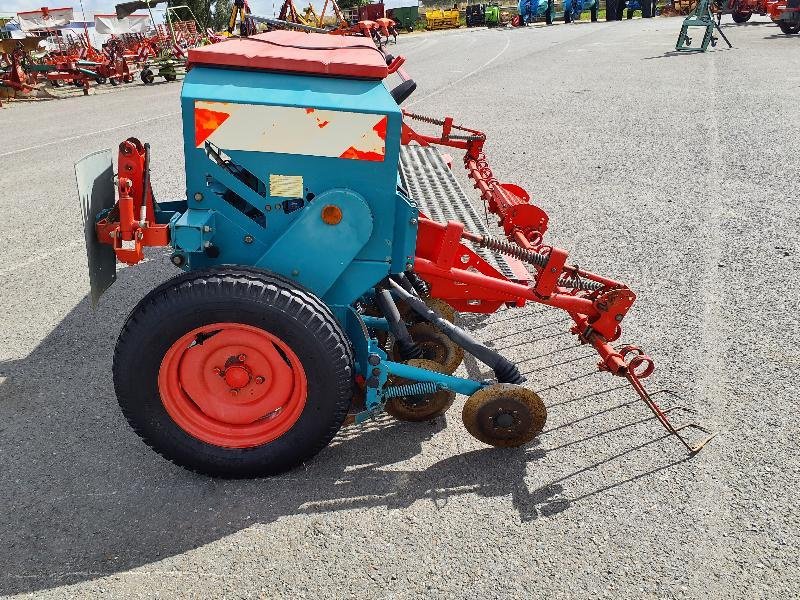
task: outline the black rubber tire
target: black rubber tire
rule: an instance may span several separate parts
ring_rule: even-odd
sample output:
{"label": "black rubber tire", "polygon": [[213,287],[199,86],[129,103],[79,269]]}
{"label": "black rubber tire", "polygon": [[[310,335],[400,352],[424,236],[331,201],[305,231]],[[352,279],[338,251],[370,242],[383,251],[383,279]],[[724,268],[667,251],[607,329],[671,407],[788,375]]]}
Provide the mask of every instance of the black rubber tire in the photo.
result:
{"label": "black rubber tire", "polygon": [[627,20],[631,20],[632,19],[634,15],[634,11],[630,9],[627,9],[626,12],[626,18]]}
{"label": "black rubber tire", "polygon": [[99,76],[95,78],[95,80],[98,85],[102,85],[108,82],[107,78],[102,76]]}
{"label": "black rubber tire", "polygon": [[564,23],[570,23],[572,22],[571,13],[567,11],[565,11],[564,14]]}
{"label": "black rubber tire", "polygon": [[598,2],[596,2],[590,10],[590,18],[591,22],[597,22],[598,18]]}
{"label": "black rubber tire", "polygon": [[153,73],[150,69],[143,69],[140,73],[140,78],[143,83],[147,85],[150,85],[154,83],[155,77]]}
{"label": "black rubber tire", "polygon": [[[310,292],[281,276],[254,269],[231,266],[187,273],[169,280],[152,291],[139,302],[128,317],[117,342],[113,369],[115,389],[122,412],[136,433],[154,450],[178,465],[197,472],[224,478],[259,477],[277,474],[293,468],[314,456],[330,442],[346,417],[353,393],[353,354],[346,336],[327,306]],[[162,358],[174,341],[192,329],[211,323],[226,321],[237,322],[261,328],[280,338],[290,346],[305,367],[308,389],[306,404],[297,422],[277,439],[257,447],[240,449],[215,446],[191,437],[173,421],[162,404],[157,381]]]}
{"label": "black rubber tire", "polygon": [[800,33],[800,24],[793,24],[787,23],[783,21],[778,21],[777,23],[782,32],[787,35],[792,35]]}
{"label": "black rubber tire", "polygon": [[738,24],[748,22],[752,15],[752,12],[733,12],[731,15],[734,22]]}
{"label": "black rubber tire", "polygon": [[177,75],[173,73],[165,73],[163,76],[166,81],[169,82],[173,82],[177,80]]}
{"label": "black rubber tire", "polygon": [[108,80],[111,85],[115,87],[119,86],[120,82],[120,81],[118,78],[114,77],[110,77],[109,80]]}

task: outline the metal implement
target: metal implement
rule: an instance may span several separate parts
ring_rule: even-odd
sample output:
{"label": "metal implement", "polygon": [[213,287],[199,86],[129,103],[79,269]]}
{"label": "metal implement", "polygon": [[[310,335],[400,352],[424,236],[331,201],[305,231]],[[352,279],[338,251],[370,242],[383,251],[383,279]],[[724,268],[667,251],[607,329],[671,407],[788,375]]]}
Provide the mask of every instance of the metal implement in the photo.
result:
{"label": "metal implement", "polygon": [[[541,398],[523,386],[525,377],[516,364],[454,322],[456,311],[490,314],[502,307],[520,307],[532,302],[559,310],[571,326],[563,332],[598,355],[597,369],[626,379],[663,425],[693,452],[701,447],[682,437],[687,427],[674,427],[640,382],[653,372],[654,362],[635,346],[614,347],[636,296],[625,284],[569,264],[567,251],[545,244],[548,216],[521,187],[497,180],[483,151],[486,136],[478,130],[404,111],[399,106],[417,87],[403,69],[404,58],[385,55],[369,38],[280,30],[189,50],[189,69],[181,93],[187,198],[157,203],[150,186],[150,148],[133,137],[119,144],[116,199],[110,186],[110,154],[96,154],[75,167],[87,224],[90,277],[95,300],[113,281],[112,259],[132,265],[142,261],[147,246],[169,246],[171,262],[185,272],[161,285],[140,301],[123,328],[115,350],[115,387],[122,410],[136,431],[157,451],[188,468],[221,476],[259,476],[293,468],[324,447],[345,419],[359,424],[386,410],[400,420],[422,421],[445,413],[457,393],[470,396],[462,416],[467,430],[480,440],[496,446],[520,446],[540,434],[547,414]],[[482,216],[463,192],[439,148],[463,150],[463,165],[486,208]],[[460,376],[458,368],[465,352],[490,368],[492,379]],[[490,212],[497,220],[501,237],[493,237],[484,225]],[[434,134],[415,130],[411,124],[434,128]]]}
{"label": "metal implement", "polygon": [[[730,48],[733,47],[712,14],[712,5],[717,6],[718,0],[698,0],[697,4],[684,20],[676,44],[675,50],[679,52],[705,52],[709,45],[716,47],[717,39],[714,35],[715,29]],[[689,35],[690,28],[698,29],[704,28],[703,37],[699,46],[691,46],[693,40]]]}

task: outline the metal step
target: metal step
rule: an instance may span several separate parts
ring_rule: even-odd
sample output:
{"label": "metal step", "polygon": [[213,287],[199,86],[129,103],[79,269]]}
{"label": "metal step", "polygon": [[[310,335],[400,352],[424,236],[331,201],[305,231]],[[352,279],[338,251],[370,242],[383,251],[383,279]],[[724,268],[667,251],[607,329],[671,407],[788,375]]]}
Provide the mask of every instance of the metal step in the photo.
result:
{"label": "metal step", "polygon": [[[402,183],[410,197],[429,218],[443,224],[449,221],[461,222],[471,232],[489,235],[486,224],[468,198],[438,150],[433,146],[401,145],[399,170]],[[520,279],[519,269],[513,269],[510,262],[514,260],[484,248],[473,248],[475,252],[510,280]]]}

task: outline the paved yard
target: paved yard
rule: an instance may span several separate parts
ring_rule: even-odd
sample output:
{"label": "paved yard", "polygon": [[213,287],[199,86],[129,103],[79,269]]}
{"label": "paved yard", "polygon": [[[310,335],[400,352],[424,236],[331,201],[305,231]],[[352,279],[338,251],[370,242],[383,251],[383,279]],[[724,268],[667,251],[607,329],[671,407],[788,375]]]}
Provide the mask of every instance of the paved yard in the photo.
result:
{"label": "paved yard", "polygon": [[725,27],[735,47],[697,55],[670,54],[680,27],[679,18],[513,30],[468,30],[402,37],[397,48],[420,87],[407,104],[420,114],[449,115],[488,133],[487,153],[499,177],[524,186],[551,217],[550,238],[583,266],[625,281],[638,295],[623,338],[646,348],[659,364],[650,386],[675,388],[719,436],[699,455],[689,460],[619,379],[591,373],[595,360],[586,349],[574,348],[559,314],[536,307],[465,320],[481,339],[518,361],[550,409],[547,429],[532,446],[507,452],[486,447],[468,436],[460,420],[461,396],[445,419],[419,426],[386,420],[346,430],[313,461],[288,475],[266,480],[218,481],[190,474],[156,456],[130,431],[115,402],[110,365],[116,336],[128,311],[155,284],[177,273],[159,251],[138,267],[124,270],[95,312],[90,308],[80,218],[71,163],[86,154],[134,135],[152,144],[154,186],[160,199],[184,195],[178,84],[136,85],[125,91],[0,108],[0,383],[0,594],[28,593],[36,597],[201,597],[374,598],[793,597],[800,585],[800,531],[797,397],[800,392],[800,270],[798,259],[800,36],[786,37],[765,21]]}

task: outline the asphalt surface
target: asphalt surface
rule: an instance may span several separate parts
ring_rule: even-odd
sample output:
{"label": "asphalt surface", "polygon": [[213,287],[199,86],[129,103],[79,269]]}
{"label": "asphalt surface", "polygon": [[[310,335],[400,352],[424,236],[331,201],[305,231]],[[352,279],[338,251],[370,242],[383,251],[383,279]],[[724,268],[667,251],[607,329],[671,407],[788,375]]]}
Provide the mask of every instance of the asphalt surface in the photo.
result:
{"label": "asphalt surface", "polygon": [[136,268],[123,269],[95,313],[91,310],[72,162],[88,153],[136,135],[153,147],[153,181],[158,197],[182,197],[184,186],[177,83],[50,102],[28,103],[0,109],[0,395],[0,594],[27,593],[36,598],[77,597],[498,598],[529,597],[790,598],[798,594],[800,537],[797,403],[800,348],[798,241],[800,42],[762,21],[724,28],[735,47],[696,55],[673,54],[679,18],[513,30],[471,30],[402,37],[398,46],[420,87],[407,105],[422,114],[448,115],[488,133],[487,153],[499,177],[524,186],[551,217],[549,241],[568,249],[579,265],[624,281],[638,294],[622,339],[645,347],[659,365],[648,386],[676,389],[702,422],[720,433],[702,453],[690,459],[675,440],[668,438],[623,381],[593,372],[592,353],[574,345],[558,312],[534,307],[465,320],[477,335],[519,363],[550,409],[546,430],[530,447],[509,451],[488,448],[470,437],[460,422],[461,396],[444,420],[418,425],[385,420],[344,431],[315,460],[283,477],[250,481],[217,481],[185,472],[152,453],[129,429],[116,405],[110,374],[114,342],[126,314],[147,291],[176,272],[158,251]]}

